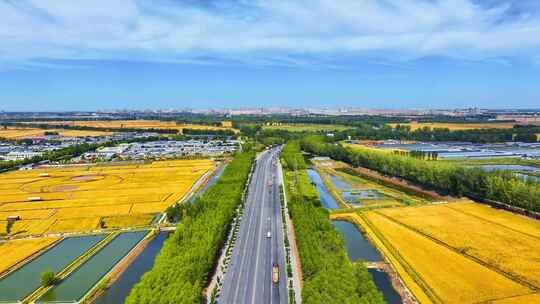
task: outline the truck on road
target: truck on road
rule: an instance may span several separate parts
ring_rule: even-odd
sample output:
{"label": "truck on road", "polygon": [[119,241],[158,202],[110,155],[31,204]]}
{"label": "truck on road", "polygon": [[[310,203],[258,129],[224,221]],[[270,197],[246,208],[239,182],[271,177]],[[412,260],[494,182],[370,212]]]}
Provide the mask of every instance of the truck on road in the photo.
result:
{"label": "truck on road", "polygon": [[272,267],[272,281],[275,285],[276,284],[279,282],[279,270],[278,265],[274,263]]}

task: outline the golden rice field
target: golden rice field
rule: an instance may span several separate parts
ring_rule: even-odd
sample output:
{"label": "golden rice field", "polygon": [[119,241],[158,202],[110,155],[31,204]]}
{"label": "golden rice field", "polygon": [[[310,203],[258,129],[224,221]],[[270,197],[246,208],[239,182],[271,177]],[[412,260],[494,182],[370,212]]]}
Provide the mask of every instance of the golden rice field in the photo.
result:
{"label": "golden rice field", "polygon": [[62,232],[87,231],[97,229],[102,219],[108,227],[129,227],[134,224],[138,226],[150,223],[153,215],[162,211],[182,198],[200,177],[214,166],[208,158],[201,160],[184,160],[162,161],[145,164],[99,165],[70,166],[55,168],[43,168],[26,171],[17,171],[0,174],[0,231],[5,232],[7,216],[18,216],[22,219],[15,222],[11,230],[11,235],[23,235]]}
{"label": "golden rice field", "polygon": [[81,126],[100,128],[127,128],[150,129],[175,129],[181,132],[183,128],[191,129],[214,130],[232,130],[232,124],[226,122],[221,124],[225,126],[212,126],[192,124],[178,124],[173,121],[143,120],[113,120],[109,121],[53,121],[35,122],[41,124],[58,125]]}
{"label": "golden rice field", "polygon": [[114,228],[129,227],[133,227],[146,226],[152,222],[154,215],[152,214],[134,214],[128,217],[124,216],[116,216],[106,217],[102,219],[106,228]]}
{"label": "golden rice field", "polygon": [[514,297],[512,297],[501,299],[496,300],[491,303],[496,304],[521,304],[536,303],[540,303],[540,293],[533,293],[531,294]]}
{"label": "golden rice field", "polygon": [[[410,126],[412,131],[425,127],[430,127],[431,129],[438,128],[446,128],[452,130],[461,130],[484,129],[490,128],[503,129],[508,129],[513,128],[514,123],[500,122],[473,123],[425,123],[414,122],[410,123],[401,123],[398,125],[406,126]],[[399,124],[396,123],[387,124],[394,128]]]}
{"label": "golden rice field", "polygon": [[525,299],[538,299],[540,295],[534,293],[540,288],[540,222],[471,202],[458,202],[447,204],[383,209],[356,214],[352,213],[338,216],[348,217],[360,225],[381,251],[393,265],[405,283],[421,303],[476,303],[480,302],[511,303],[526,303]]}
{"label": "golden rice field", "polygon": [[27,138],[40,137],[44,136],[44,132],[56,132],[60,135],[66,137],[87,137],[104,136],[113,134],[112,132],[98,131],[74,130],[50,129],[28,128],[11,128],[6,129],[0,128],[0,138],[15,139],[23,139]]}
{"label": "golden rice field", "polygon": [[5,271],[31,256],[43,249],[46,248],[54,243],[59,240],[59,238],[53,237],[46,237],[48,238],[43,238],[24,240],[16,240],[0,243],[0,273]]}

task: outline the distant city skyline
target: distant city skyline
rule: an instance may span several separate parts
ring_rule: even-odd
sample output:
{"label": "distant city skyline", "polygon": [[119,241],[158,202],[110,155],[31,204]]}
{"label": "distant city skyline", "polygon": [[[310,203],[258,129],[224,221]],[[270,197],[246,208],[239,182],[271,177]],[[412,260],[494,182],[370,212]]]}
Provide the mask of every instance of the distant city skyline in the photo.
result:
{"label": "distant city skyline", "polygon": [[102,0],[86,1],[36,0],[0,1],[0,111],[61,111],[68,110],[129,109],[279,107],[354,107],[388,109],[480,108],[535,108],[540,104],[540,0],[392,0],[384,1],[326,0],[256,1],[234,0],[167,0],[147,1],[128,0],[108,1]]}

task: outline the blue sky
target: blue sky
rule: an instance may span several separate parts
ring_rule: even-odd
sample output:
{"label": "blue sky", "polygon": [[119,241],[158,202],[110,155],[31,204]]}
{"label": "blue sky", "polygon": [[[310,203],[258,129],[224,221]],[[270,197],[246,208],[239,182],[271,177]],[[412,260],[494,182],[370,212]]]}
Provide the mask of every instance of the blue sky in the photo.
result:
{"label": "blue sky", "polygon": [[5,0],[0,2],[0,110],[12,111],[177,108],[288,106],[399,108],[443,108],[475,106],[497,108],[540,107],[540,0],[176,0],[139,1],[135,0]]}

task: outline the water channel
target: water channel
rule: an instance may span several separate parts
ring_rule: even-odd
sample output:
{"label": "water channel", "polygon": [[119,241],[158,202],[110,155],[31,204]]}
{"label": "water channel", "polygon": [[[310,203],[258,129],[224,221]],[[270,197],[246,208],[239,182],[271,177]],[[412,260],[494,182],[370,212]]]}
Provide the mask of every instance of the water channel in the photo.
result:
{"label": "water channel", "polygon": [[190,203],[194,203],[199,196],[200,196],[208,190],[208,188],[215,184],[219,179],[223,173],[227,165],[224,165],[219,168],[218,168],[216,172],[200,190],[190,199]]}
{"label": "water channel", "polygon": [[315,183],[316,188],[319,194],[320,199],[324,206],[328,209],[335,209],[339,208],[339,206],[338,202],[334,199],[325,186],[321,177],[318,172],[312,169],[307,169],[307,173],[312,182]]}
{"label": "water channel", "polygon": [[36,303],[67,302],[77,302],[106,274],[140,241],[148,234],[148,231],[138,231],[136,232],[126,232],[117,236],[94,255],[81,266],[74,271],[66,278],[56,286],[43,295]]}
{"label": "water channel", "polygon": [[379,253],[365,237],[360,233],[355,225],[347,221],[339,221],[337,220],[332,222],[336,228],[341,234],[345,241],[349,258],[352,261],[356,261],[361,260],[369,262],[377,262],[382,260],[382,259]]}
{"label": "water channel", "polygon": [[534,167],[535,166],[519,165],[481,165],[479,167],[486,171],[490,172],[493,171],[516,171],[533,172],[540,171],[540,168]]}
{"label": "water channel", "polygon": [[372,276],[375,284],[380,291],[381,291],[387,304],[398,304],[402,303],[401,297],[395,290],[392,285],[390,277],[386,272],[375,269],[367,269]]}
{"label": "water channel", "polygon": [[104,239],[106,235],[91,235],[93,236],[70,237],[66,238],[53,247],[0,281],[0,302],[16,302],[21,300],[40,287],[40,274],[45,271],[52,271],[56,274],[62,270],[74,260],[99,242]]}
{"label": "water channel", "polygon": [[[335,220],[333,223],[336,228],[345,240],[348,255],[350,260],[354,262],[358,261],[373,262],[378,262],[382,261],[382,257],[375,247],[371,244],[357,228],[354,224],[346,221]],[[387,303],[393,304],[401,303],[401,299],[399,295],[392,286],[392,283],[388,274],[382,271],[375,269],[368,269],[372,276],[375,284],[383,295]]]}
{"label": "water channel", "polygon": [[169,232],[161,232],[151,241],[147,245],[144,249],[132,262],[121,275],[97,300],[92,303],[97,304],[113,304],[124,303],[126,298],[135,284],[139,281],[140,277],[147,271],[151,269],[154,263],[155,258],[161,249],[163,244],[170,234]]}

